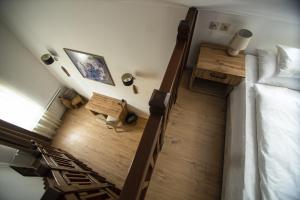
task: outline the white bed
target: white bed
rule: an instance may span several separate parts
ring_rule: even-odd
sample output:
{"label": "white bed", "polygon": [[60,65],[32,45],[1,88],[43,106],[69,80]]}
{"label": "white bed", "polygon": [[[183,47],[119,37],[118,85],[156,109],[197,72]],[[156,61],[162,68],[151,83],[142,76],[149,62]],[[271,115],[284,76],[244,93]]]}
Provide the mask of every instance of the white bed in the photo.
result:
{"label": "white bed", "polygon": [[228,103],[227,114],[226,138],[225,147],[223,179],[222,199],[229,200],[256,199],[260,199],[260,195],[258,186],[259,180],[257,165],[257,151],[255,110],[255,96],[254,85],[257,81],[258,75],[257,56],[247,55],[246,58],[246,79],[237,87],[231,92]]}
{"label": "white bed", "polygon": [[[300,91],[284,88],[287,87],[300,90],[300,79],[287,80],[284,78],[275,78],[268,76],[263,77],[261,70],[272,68],[273,72],[268,74],[275,73],[276,56],[267,55],[267,59],[258,59],[256,56],[246,55],[246,80],[233,90],[228,99],[227,120],[225,148],[223,177],[222,200],[244,200],[277,199],[300,199],[300,110]],[[271,86],[265,85],[266,83],[277,84],[276,86]],[[261,65],[265,65],[269,68],[262,68]],[[285,105],[285,102],[289,103],[289,107]],[[275,87],[279,85],[283,87]],[[286,156],[282,153],[285,152]]]}

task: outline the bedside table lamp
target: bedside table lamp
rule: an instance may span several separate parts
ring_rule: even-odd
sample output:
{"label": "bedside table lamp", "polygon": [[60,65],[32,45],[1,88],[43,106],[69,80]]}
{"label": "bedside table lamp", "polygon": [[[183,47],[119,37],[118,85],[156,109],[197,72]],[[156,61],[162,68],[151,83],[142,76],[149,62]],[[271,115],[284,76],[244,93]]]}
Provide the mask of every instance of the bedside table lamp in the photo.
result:
{"label": "bedside table lamp", "polygon": [[252,32],[246,29],[241,29],[236,33],[232,39],[229,44],[229,47],[227,51],[230,56],[236,56],[238,55],[240,50],[245,50],[247,47],[251,38],[252,38]]}

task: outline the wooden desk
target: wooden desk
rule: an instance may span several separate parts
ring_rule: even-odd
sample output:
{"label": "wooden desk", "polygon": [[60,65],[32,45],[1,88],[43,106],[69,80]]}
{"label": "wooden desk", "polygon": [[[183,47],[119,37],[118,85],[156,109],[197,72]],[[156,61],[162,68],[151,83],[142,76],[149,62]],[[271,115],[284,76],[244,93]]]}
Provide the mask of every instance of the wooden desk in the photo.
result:
{"label": "wooden desk", "polygon": [[110,97],[96,93],[93,93],[92,97],[86,105],[85,108],[91,111],[95,114],[102,114],[110,116],[120,120],[123,123],[127,114],[127,106],[125,101],[123,101]]}

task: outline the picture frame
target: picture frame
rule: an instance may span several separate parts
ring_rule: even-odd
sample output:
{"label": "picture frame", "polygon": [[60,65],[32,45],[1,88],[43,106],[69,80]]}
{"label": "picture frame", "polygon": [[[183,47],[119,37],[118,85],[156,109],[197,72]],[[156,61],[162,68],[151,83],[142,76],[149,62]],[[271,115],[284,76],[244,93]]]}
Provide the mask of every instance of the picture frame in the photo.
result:
{"label": "picture frame", "polygon": [[115,86],[115,84],[110,73],[103,56],[101,56],[93,54],[75,50],[66,48],[64,48],[65,53],[66,53],[72,62],[83,77],[92,80],[100,82],[106,84],[110,85]]}

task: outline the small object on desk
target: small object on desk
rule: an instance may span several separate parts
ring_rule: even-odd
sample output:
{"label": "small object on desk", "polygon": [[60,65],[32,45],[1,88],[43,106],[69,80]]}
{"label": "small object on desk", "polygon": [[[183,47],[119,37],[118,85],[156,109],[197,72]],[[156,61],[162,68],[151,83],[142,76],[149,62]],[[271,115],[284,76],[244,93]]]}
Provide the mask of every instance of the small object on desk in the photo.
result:
{"label": "small object on desk", "polygon": [[235,56],[239,55],[239,51],[244,50],[247,48],[249,42],[252,37],[252,32],[246,29],[241,29],[236,33],[230,42],[227,52],[228,52],[229,56]]}
{"label": "small object on desk", "polygon": [[198,59],[197,64],[193,69],[189,84],[189,88],[194,91],[217,96],[226,97],[233,87],[237,85],[242,81],[245,76],[245,57],[244,53],[240,53],[240,54],[234,57],[228,56],[226,51],[228,47],[220,45],[206,43],[202,43],[200,49],[200,51]]}

